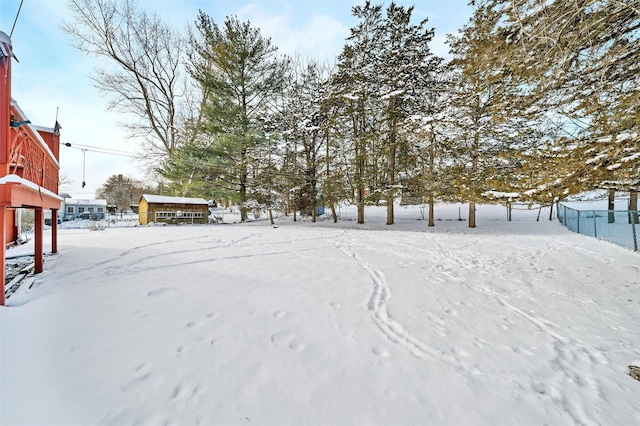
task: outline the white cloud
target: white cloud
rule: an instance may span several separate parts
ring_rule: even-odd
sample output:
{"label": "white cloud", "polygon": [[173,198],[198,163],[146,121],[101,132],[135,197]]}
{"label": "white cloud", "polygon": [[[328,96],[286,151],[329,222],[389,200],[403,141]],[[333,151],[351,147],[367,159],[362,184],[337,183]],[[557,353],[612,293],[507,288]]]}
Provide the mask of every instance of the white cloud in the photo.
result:
{"label": "white cloud", "polygon": [[334,59],[340,52],[345,38],[349,32],[349,28],[335,18],[323,13],[313,13],[307,14],[308,10],[305,8],[301,11],[294,10],[288,2],[280,2],[277,15],[273,13],[273,8],[267,9],[254,3],[239,10],[238,17],[242,20],[249,20],[253,26],[260,28],[261,34],[265,37],[271,38],[274,45],[278,47],[280,52],[292,56],[299,54],[316,58],[321,61]]}

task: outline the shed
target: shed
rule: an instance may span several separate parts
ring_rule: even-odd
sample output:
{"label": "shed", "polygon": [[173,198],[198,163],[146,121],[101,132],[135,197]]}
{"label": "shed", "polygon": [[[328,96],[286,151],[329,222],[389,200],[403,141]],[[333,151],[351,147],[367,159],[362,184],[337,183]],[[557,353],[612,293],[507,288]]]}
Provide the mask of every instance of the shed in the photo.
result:
{"label": "shed", "polygon": [[138,211],[139,222],[142,226],[152,222],[179,223],[208,223],[209,210],[207,201],[201,198],[174,197],[157,195],[143,194],[140,199]]}

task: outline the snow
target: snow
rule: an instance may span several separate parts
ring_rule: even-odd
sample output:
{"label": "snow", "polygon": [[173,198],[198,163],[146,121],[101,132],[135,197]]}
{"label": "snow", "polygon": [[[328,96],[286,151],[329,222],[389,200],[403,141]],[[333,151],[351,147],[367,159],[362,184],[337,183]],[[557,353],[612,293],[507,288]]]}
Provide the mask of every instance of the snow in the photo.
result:
{"label": "snow", "polygon": [[491,191],[487,191],[483,193],[482,192],[482,196],[490,198],[499,198],[516,199],[520,197],[520,194],[516,192],[509,192]]}
{"label": "snow", "polygon": [[325,217],[317,223],[280,217],[273,228],[266,219],[243,224],[148,227],[111,227],[102,231],[66,228],[58,232],[59,254],[46,256],[45,269],[31,289],[21,287],[0,310],[1,336],[0,424],[347,424],[640,424],[640,383],[629,376],[628,366],[640,358],[640,254],[569,231],[556,221],[535,221],[538,209],[513,211],[513,222],[506,222],[506,208],[478,205],[478,228],[471,229],[457,218],[466,216],[466,206],[436,206],[436,227],[427,228],[424,208],[396,206],[397,224],[384,226],[384,208],[367,208],[365,225],[357,225],[352,207],[340,207],[341,220],[337,225]]}
{"label": "snow", "polygon": [[627,162],[634,161],[638,159],[640,159],[640,151],[629,156],[621,158],[620,162]]}
{"label": "snow", "polygon": [[152,203],[178,204],[197,204],[199,205],[204,204],[208,204],[208,202],[201,198],[177,197],[146,194],[141,195],[147,202]]}
{"label": "snow", "polygon": [[405,90],[401,89],[397,90],[395,90],[389,93],[380,96],[380,100],[386,100],[400,95],[405,93]]}
{"label": "snow", "polygon": [[5,185],[8,183],[17,183],[29,188],[35,192],[39,192],[44,194],[51,198],[58,199],[62,201],[63,198],[51,191],[17,175],[13,174],[8,174],[0,178],[0,185]]}

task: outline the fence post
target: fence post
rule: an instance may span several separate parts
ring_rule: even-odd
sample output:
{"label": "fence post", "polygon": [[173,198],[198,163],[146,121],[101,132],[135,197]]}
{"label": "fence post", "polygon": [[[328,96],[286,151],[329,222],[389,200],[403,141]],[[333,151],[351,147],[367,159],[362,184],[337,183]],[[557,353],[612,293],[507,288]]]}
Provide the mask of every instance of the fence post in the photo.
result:
{"label": "fence post", "polygon": [[594,231],[594,237],[598,238],[597,237],[597,216],[596,211],[593,211],[593,215]]}
{"label": "fence post", "polygon": [[580,233],[580,210],[577,210],[577,224],[576,228],[577,228],[576,232],[579,233]]}
{"label": "fence post", "polygon": [[634,251],[638,251],[638,242],[636,230],[636,226],[635,221],[632,221],[632,232],[634,247]]}

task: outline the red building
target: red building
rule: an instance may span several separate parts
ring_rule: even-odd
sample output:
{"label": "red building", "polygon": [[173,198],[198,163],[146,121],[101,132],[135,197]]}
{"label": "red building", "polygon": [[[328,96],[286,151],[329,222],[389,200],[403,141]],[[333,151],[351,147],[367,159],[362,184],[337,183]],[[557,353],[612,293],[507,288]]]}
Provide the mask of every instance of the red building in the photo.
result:
{"label": "red building", "polygon": [[[54,128],[47,128],[33,125],[11,96],[11,70],[13,55],[11,40],[6,34],[0,31],[0,217],[2,248],[2,261],[0,306],[5,304],[5,280],[6,246],[18,238],[15,208],[25,208],[34,210],[34,221],[35,273],[42,272],[44,256],[43,249],[43,229],[44,225],[43,210],[50,209],[53,217],[57,217],[57,211],[60,207],[62,198],[58,196],[59,155],[60,137],[57,122]],[[52,220],[52,252],[57,252],[57,222]]]}

